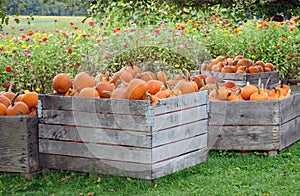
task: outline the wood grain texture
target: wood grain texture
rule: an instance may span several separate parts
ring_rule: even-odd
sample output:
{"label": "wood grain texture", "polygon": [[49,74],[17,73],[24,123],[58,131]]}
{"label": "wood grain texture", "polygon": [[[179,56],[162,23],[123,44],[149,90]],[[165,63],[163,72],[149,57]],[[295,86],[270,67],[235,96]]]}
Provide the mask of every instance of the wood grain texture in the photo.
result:
{"label": "wood grain texture", "polygon": [[300,116],[297,117],[285,123],[280,126],[281,132],[280,142],[280,146],[279,150],[281,150],[285,149],[290,146],[296,142],[300,139]]}
{"label": "wood grain texture", "polygon": [[279,126],[208,126],[208,145],[210,149],[219,150],[275,150],[279,149],[280,145],[280,131]]}
{"label": "wood grain texture", "polygon": [[37,117],[25,116],[12,116],[10,117],[4,116],[0,118],[0,137],[1,141],[0,146],[0,171],[22,173],[30,175],[30,173],[34,173],[39,171],[38,145],[38,141],[37,137],[38,133],[37,126],[38,121]]}
{"label": "wood grain texture", "polygon": [[282,100],[280,100],[280,116],[281,124],[283,124],[284,123],[300,116],[300,93],[295,93],[297,94],[293,94],[293,95]]}
{"label": "wood grain texture", "polygon": [[212,125],[280,125],[280,120],[279,101],[273,100],[275,101],[242,101],[238,102],[228,101],[210,101],[210,113],[209,126]]}

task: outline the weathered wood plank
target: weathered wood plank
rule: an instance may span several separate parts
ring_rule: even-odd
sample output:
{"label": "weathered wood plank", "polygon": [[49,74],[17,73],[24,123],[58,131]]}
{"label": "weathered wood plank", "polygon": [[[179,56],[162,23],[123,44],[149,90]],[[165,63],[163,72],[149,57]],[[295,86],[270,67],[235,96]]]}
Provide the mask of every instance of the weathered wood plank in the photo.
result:
{"label": "weathered wood plank", "polygon": [[0,171],[11,172],[15,172],[26,173],[35,172],[39,170],[38,156],[37,141],[37,117],[25,116],[13,116],[8,117],[2,116],[4,117],[0,117],[0,137],[1,141],[0,146]]}
{"label": "weathered wood plank", "polygon": [[275,100],[273,101],[242,101],[238,102],[226,101],[210,101],[210,113],[209,126],[214,125],[279,125],[280,121],[279,101]]}
{"label": "weathered wood plank", "polygon": [[85,172],[94,172],[104,174],[120,176],[126,176],[135,178],[148,179],[152,179],[152,173],[151,168],[152,168],[151,164],[147,164],[127,162],[116,161],[82,157],[76,157],[59,155],[55,155],[40,153],[41,160],[41,164],[42,168],[46,168],[50,169],[74,171]]}
{"label": "weathered wood plank", "polygon": [[174,111],[182,110],[193,107],[207,104],[208,96],[207,91],[200,91],[194,93],[183,95],[165,99],[161,99],[157,105],[155,105],[153,109],[154,115],[160,115],[158,114],[168,113]]}
{"label": "weathered wood plank", "polygon": [[208,126],[208,148],[216,150],[275,150],[279,149],[280,133],[279,126]]}
{"label": "weathered wood plank", "polygon": [[280,142],[280,146],[279,150],[285,149],[286,148],[298,141],[300,138],[300,116],[297,117],[285,123],[280,126],[281,133]]}
{"label": "weathered wood plank", "polygon": [[137,115],[137,116],[118,114],[103,114],[87,112],[81,112],[57,110],[43,110],[42,113],[43,116],[41,120],[40,119],[41,123],[50,124],[65,125],[84,126],[96,128],[103,128],[122,129],[142,131],[150,130],[148,129],[146,121],[146,117]]}
{"label": "weathered wood plank", "polygon": [[113,160],[133,162],[142,163],[151,163],[151,149],[145,148],[137,148],[124,146],[112,145],[108,145],[93,143],[85,143],[71,142],[55,140],[39,139],[39,152],[44,153],[61,155],[78,156],[78,157],[95,158]]}
{"label": "weathered wood plank", "polygon": [[167,144],[157,147],[153,148],[152,151],[152,163],[160,162],[160,161],[164,160],[183,154],[200,149],[201,148],[207,147],[207,134],[203,134],[191,138],[182,140],[180,141]]}
{"label": "weathered wood plank", "polygon": [[39,99],[41,100],[42,104],[42,110],[58,110],[77,111],[81,112],[102,113],[127,114],[136,115],[144,115],[147,109],[147,106],[151,105],[149,101],[135,100],[131,100],[121,99],[123,100],[115,99],[97,99],[77,97],[62,96],[52,95],[39,95]]}
{"label": "weathered wood plank", "polygon": [[152,179],[154,179],[170,174],[174,173],[181,170],[204,162],[207,161],[208,157],[208,148],[206,147],[201,149],[194,152],[183,155],[157,163],[154,164],[152,168]]}
{"label": "weathered wood plank", "polygon": [[207,120],[202,120],[193,122],[188,124],[182,124],[182,125],[159,131],[153,132],[152,137],[152,147],[160,146],[161,145],[172,142],[189,138],[194,136],[203,134],[207,134],[208,130],[207,129],[208,120],[206,119]]}
{"label": "weathered wood plank", "polygon": [[293,95],[282,100],[280,100],[280,112],[281,122],[282,124],[290,120],[300,116],[300,93],[295,93],[297,94],[293,94]]}
{"label": "weathered wood plank", "polygon": [[151,148],[151,138],[150,131],[144,132],[139,132],[126,130],[112,129],[108,129],[85,127],[77,127],[57,125],[43,124],[39,124],[39,136],[41,139],[45,139],[49,138],[50,139],[70,141],[79,141],[93,143],[111,144],[115,144],[131,146],[137,146],[142,147]]}
{"label": "weathered wood plank", "polygon": [[203,105],[199,106],[187,109],[161,115],[154,116],[154,123],[151,131],[155,131],[165,129],[171,127],[177,126],[188,123],[208,118],[207,110],[207,106],[206,105]]}

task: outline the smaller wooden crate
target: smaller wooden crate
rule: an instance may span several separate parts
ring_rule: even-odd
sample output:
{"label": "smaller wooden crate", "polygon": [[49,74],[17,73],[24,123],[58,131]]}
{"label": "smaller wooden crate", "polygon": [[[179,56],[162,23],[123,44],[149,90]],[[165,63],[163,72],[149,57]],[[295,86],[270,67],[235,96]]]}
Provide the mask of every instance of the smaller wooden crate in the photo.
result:
{"label": "smaller wooden crate", "polygon": [[208,119],[207,106],[208,100],[206,91],[161,100],[157,105],[152,106],[149,101],[136,101],[108,99],[95,99],[46,95],[39,96],[40,109],[39,140],[41,167],[48,169],[58,169],[83,172],[95,172],[105,174],[131,177],[152,180],[203,162],[207,160],[208,153],[207,142],[207,129]]}
{"label": "smaller wooden crate", "polygon": [[1,116],[0,119],[0,158],[0,172],[6,172],[15,174],[19,173],[24,175],[28,179],[33,178],[40,170],[39,164],[38,147],[38,118],[35,116],[31,116],[27,115],[25,116]]}
{"label": "smaller wooden crate", "polygon": [[288,147],[300,139],[300,92],[282,100],[262,101],[241,101],[237,102],[233,101],[210,101],[210,108],[208,132],[208,145],[210,149],[219,150],[233,150],[256,151],[266,151],[270,154],[278,154],[278,152]]}
{"label": "smaller wooden crate", "polygon": [[259,77],[260,78],[262,83],[265,85],[269,77],[270,79],[268,85],[269,90],[280,83],[279,72],[279,71],[268,72],[258,73],[249,73],[241,74],[231,73],[213,72],[205,71],[201,73],[205,75],[212,75],[216,76],[225,82],[228,81],[233,81],[238,86],[245,86],[247,83],[248,82],[251,84],[258,84]]}

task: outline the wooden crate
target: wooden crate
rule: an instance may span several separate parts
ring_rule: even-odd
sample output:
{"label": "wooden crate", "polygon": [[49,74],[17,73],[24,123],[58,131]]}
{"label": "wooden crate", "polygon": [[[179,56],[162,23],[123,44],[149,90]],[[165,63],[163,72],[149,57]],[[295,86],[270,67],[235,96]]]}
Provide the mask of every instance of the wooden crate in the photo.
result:
{"label": "wooden crate", "polygon": [[38,118],[35,116],[31,116],[27,115],[25,116],[0,116],[0,122],[1,126],[0,127],[0,172],[6,172],[14,174],[22,174],[28,179],[33,178],[40,170],[39,164],[38,147]]}
{"label": "wooden crate", "polygon": [[234,150],[257,151],[267,151],[271,155],[276,155],[280,151],[288,147],[300,139],[300,92],[282,100],[262,101],[243,101],[239,102],[221,101],[214,101],[210,102],[210,108],[208,132],[208,145],[210,149],[219,150]]}
{"label": "wooden crate", "polygon": [[[231,73],[213,72],[205,71],[201,73],[205,75],[212,75],[216,76],[225,82],[227,81],[231,81],[235,82],[237,86],[245,86],[248,81],[251,84],[258,84],[259,77],[260,78],[262,83],[265,85],[269,77],[270,79],[268,85],[269,90],[280,83],[279,72],[279,71],[268,72],[260,73],[251,73],[239,74]],[[194,75],[197,72],[193,72]]]}
{"label": "wooden crate", "polygon": [[207,103],[207,92],[205,91],[161,100],[157,105],[153,106],[147,101],[137,101],[106,99],[95,99],[46,95],[40,95],[39,100],[41,113],[39,115],[40,122],[39,127],[39,145],[41,165],[42,168],[87,172],[93,171],[98,173],[152,180],[203,162],[207,160],[208,153],[207,142],[207,126],[208,122]]}

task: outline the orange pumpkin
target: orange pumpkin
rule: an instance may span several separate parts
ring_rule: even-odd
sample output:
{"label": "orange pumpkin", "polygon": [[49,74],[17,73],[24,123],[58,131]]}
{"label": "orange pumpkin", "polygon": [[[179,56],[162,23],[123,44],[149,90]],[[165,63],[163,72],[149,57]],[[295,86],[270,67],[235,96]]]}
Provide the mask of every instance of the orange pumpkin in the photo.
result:
{"label": "orange pumpkin", "polygon": [[147,91],[147,85],[146,81],[145,81],[141,79],[136,78],[134,79],[133,79],[129,82],[127,87],[126,88],[125,96],[127,99],[134,100],[140,100],[144,99],[145,96]]}
{"label": "orange pumpkin", "polygon": [[111,94],[107,93],[110,92],[112,92],[114,90],[114,86],[116,86],[112,83],[108,82],[98,82],[97,87],[96,85],[96,90],[97,90],[100,97],[101,98],[110,98]]}
{"label": "orange pumpkin", "polygon": [[248,83],[247,85],[243,87],[241,91],[241,95],[244,100],[249,100],[251,95],[252,94],[258,91],[258,88],[254,85],[252,85]]}
{"label": "orange pumpkin", "polygon": [[5,116],[7,113],[7,107],[2,103],[0,103],[0,116]]}
{"label": "orange pumpkin", "polygon": [[22,101],[30,108],[34,108],[37,107],[38,103],[38,93],[34,92],[30,92],[23,94],[21,100]]}
{"label": "orange pumpkin", "polygon": [[52,82],[52,86],[55,91],[60,94],[65,94],[69,89],[70,88],[72,87],[72,80],[70,75],[65,73],[61,73],[57,74],[53,79]]}

